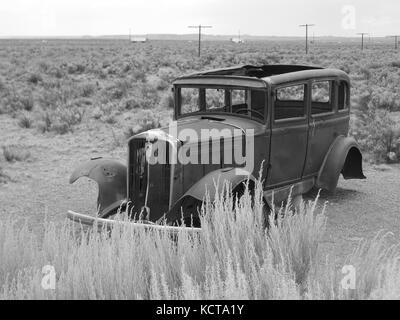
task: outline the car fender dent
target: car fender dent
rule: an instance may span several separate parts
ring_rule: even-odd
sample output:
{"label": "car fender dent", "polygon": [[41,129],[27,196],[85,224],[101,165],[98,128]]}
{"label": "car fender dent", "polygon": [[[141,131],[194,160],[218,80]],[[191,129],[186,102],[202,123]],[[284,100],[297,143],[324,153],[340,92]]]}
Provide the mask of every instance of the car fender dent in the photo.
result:
{"label": "car fender dent", "polygon": [[127,191],[127,170],[126,166],[115,160],[99,158],[98,159],[94,159],[81,164],[72,172],[69,181],[72,184],[82,177],[86,177],[97,182],[99,191],[97,202],[97,206],[99,211],[99,215],[102,216],[107,213],[107,209],[111,207],[116,203],[120,203],[126,199]]}
{"label": "car fender dent", "polygon": [[[338,136],[329,149],[321,167],[316,181],[316,187],[322,189],[332,192],[336,189],[339,178],[345,164],[346,159],[351,149],[353,148],[359,152],[359,155],[361,155],[358,145],[354,138],[350,137]],[[357,178],[365,179],[362,170],[362,163],[361,158],[358,164],[357,163],[359,173]]]}

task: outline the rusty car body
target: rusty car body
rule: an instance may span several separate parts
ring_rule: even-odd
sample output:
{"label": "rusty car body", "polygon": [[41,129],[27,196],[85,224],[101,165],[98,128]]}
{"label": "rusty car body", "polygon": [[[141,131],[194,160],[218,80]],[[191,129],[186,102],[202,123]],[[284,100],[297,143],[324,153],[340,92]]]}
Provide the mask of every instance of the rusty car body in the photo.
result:
{"label": "rusty car body", "polygon": [[[174,119],[177,133],[172,135],[167,128],[150,130],[131,137],[128,142],[127,166],[111,159],[94,159],[80,165],[70,177],[71,183],[84,176],[95,180],[99,184],[98,212],[96,216],[79,214],[72,211],[68,213],[70,219],[92,225],[97,218],[104,222],[114,215],[121,206],[135,213],[146,211],[147,221],[146,227],[163,222],[170,226],[195,215],[207,192],[212,200],[222,184],[214,181],[228,181],[234,192],[243,187],[245,181],[255,181],[261,167],[265,203],[272,206],[272,201],[280,202],[286,199],[291,191],[293,196],[304,194],[314,187],[334,192],[341,173],[345,179],[365,179],[362,168],[362,155],[355,140],[348,136],[350,113],[350,80],[347,74],[340,70],[298,65],[274,65],[252,66],[246,65],[196,73],[178,78],[173,83],[175,102]],[[192,163],[182,163],[172,160],[172,153],[183,148],[194,145],[210,147],[200,150],[196,156],[190,155],[200,160]],[[165,163],[149,163],[146,152],[148,146],[161,141],[165,146]],[[246,171],[246,166],[237,163],[229,157],[239,145],[252,154],[253,167]],[[219,138],[214,141],[203,138],[200,132],[206,129],[217,132],[230,132],[232,142],[229,147]],[[190,141],[179,135],[185,130],[193,130],[199,138]],[[252,130],[253,148],[246,148],[248,141],[245,137],[247,130]],[[218,161],[209,163],[217,149],[227,152],[219,156]]]}

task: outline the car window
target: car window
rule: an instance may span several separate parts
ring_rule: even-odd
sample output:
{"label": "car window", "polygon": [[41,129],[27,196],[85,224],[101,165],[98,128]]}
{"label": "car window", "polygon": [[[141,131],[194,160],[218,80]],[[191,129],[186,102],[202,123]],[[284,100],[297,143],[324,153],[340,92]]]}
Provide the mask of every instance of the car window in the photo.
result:
{"label": "car window", "polygon": [[260,120],[264,120],[264,116],[266,103],[266,92],[262,90],[258,90],[235,88],[196,88],[180,87],[180,103],[178,115],[185,115],[197,112],[222,112],[243,115]]}
{"label": "car window", "polygon": [[243,107],[243,106],[247,107],[246,100],[247,97],[246,90],[243,90],[235,89],[231,91],[231,99],[232,107]]}
{"label": "car window", "polygon": [[276,97],[274,115],[274,119],[277,120],[289,119],[301,117],[305,117],[305,85],[304,84],[300,85],[296,85],[279,88],[276,91]]}
{"label": "car window", "polygon": [[199,96],[199,89],[197,88],[181,88],[181,109],[180,113],[182,114],[186,114],[200,111]]}
{"label": "car window", "polygon": [[320,114],[334,111],[333,110],[332,95],[332,88],[331,81],[317,81],[312,84],[312,91],[311,114],[313,115]]}
{"label": "car window", "polygon": [[236,89],[231,91],[231,98],[232,112],[239,114],[248,115],[249,117],[256,118],[262,120],[264,119],[264,112],[266,103],[266,99],[265,92],[261,90],[238,90]]}
{"label": "car window", "polygon": [[347,82],[343,81],[341,81],[339,87],[338,106],[338,110],[343,110],[348,108],[348,86]]}
{"label": "car window", "polygon": [[206,89],[205,91],[206,103],[206,110],[219,111],[223,112],[226,111],[229,106],[226,106],[225,101],[225,90],[223,89]]}

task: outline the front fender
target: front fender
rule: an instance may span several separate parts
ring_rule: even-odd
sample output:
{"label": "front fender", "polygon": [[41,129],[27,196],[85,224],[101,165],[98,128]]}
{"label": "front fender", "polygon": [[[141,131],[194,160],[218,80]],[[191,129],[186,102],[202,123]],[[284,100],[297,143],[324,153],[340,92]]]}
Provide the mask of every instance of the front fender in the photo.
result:
{"label": "front fender", "polygon": [[337,186],[340,174],[342,173],[345,179],[365,179],[362,168],[362,156],[358,145],[354,138],[350,137],[338,136],[331,146],[325,158],[318,175],[316,183],[316,188],[324,189],[333,192]]}
{"label": "front fender", "polygon": [[173,222],[182,218],[182,212],[184,213],[184,217],[195,214],[198,205],[201,205],[207,194],[211,202],[215,200],[217,194],[222,194],[227,182],[229,183],[231,190],[235,190],[242,182],[251,181],[256,182],[255,177],[249,173],[242,170],[237,171],[235,168],[225,168],[213,171],[209,173],[201,179],[186,192],[172,207],[165,217],[168,222]]}
{"label": "front fender", "polygon": [[109,159],[97,158],[83,163],[76,168],[71,175],[69,181],[71,184],[82,177],[87,177],[97,182],[99,190],[97,205],[99,212],[99,216],[104,217],[110,212],[117,209],[125,201],[127,194],[127,170],[126,166],[115,160]]}

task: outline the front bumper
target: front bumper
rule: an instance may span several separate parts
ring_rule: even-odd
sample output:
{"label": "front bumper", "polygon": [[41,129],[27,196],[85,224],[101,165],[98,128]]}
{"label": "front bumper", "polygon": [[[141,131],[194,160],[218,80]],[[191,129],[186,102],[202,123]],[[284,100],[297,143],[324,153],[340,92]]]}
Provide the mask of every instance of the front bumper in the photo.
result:
{"label": "front bumper", "polygon": [[69,219],[80,224],[90,226],[96,226],[102,228],[110,229],[116,226],[125,226],[134,228],[135,230],[152,231],[150,230],[157,231],[166,232],[173,235],[177,235],[183,232],[191,234],[199,234],[202,228],[186,227],[182,227],[163,225],[156,224],[150,223],[144,223],[131,221],[127,221],[107,219],[97,217],[85,214],[77,213],[73,211],[68,211],[67,216]]}

